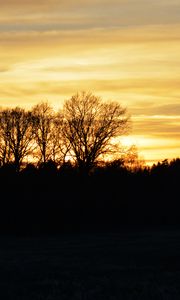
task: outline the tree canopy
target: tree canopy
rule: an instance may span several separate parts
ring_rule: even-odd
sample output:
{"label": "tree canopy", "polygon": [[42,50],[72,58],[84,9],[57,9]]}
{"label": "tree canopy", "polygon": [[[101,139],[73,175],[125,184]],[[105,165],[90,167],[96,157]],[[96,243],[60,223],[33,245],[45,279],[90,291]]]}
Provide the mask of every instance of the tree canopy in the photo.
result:
{"label": "tree canopy", "polygon": [[99,158],[103,155],[110,153],[112,148],[112,139],[128,132],[129,128],[129,118],[126,113],[126,109],[122,107],[119,103],[110,101],[108,102],[103,102],[100,97],[95,96],[91,93],[81,92],[73,96],[65,102],[62,113],[63,115],[63,125],[62,130],[64,138],[70,143],[70,154],[74,159],[79,169],[83,171],[88,172]]}

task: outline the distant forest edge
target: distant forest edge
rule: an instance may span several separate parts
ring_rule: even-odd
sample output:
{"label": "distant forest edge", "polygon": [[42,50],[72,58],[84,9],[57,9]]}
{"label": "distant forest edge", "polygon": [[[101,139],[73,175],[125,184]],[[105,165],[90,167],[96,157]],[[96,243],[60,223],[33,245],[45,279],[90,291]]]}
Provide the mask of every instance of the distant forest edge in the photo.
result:
{"label": "distant forest edge", "polygon": [[164,161],[152,167],[133,169],[127,168],[121,164],[121,161],[110,162],[103,166],[96,167],[93,172],[88,174],[80,173],[78,169],[66,162],[59,170],[54,163],[50,161],[38,168],[32,165],[29,165],[19,172],[9,166],[0,168],[0,234],[21,235],[57,234],[61,233],[72,232],[106,231],[138,228],[142,229],[163,226],[180,226],[180,201],[179,193],[180,171],[180,159],[175,159],[170,162]]}
{"label": "distant forest edge", "polygon": [[180,158],[176,158],[170,161],[164,160],[150,167],[144,165],[139,159],[135,145],[125,150],[119,143],[119,137],[129,132],[131,123],[125,108],[115,102],[105,102],[90,93],[82,92],[73,96],[65,102],[63,109],[55,113],[48,103],[39,103],[28,112],[18,107],[14,109],[1,109],[0,115],[0,234],[30,235],[39,234],[51,234],[65,232],[108,230],[120,230],[124,228],[142,228],[158,226],[180,226],[179,184],[180,180]]}

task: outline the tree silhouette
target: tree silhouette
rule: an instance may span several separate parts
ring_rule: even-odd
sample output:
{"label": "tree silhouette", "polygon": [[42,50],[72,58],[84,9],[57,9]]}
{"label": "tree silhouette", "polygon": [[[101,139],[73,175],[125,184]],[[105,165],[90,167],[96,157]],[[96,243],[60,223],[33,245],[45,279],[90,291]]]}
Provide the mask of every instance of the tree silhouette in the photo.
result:
{"label": "tree silhouette", "polygon": [[62,127],[63,123],[63,117],[61,112],[58,112],[55,116],[52,129],[51,141],[52,143],[52,160],[58,164],[56,165],[63,165],[66,161],[67,156],[70,150],[70,144],[68,140],[64,138]]}
{"label": "tree silhouette", "polygon": [[67,154],[69,150],[69,146],[63,137],[62,132],[62,113],[55,113],[50,105],[46,102],[43,102],[33,107],[32,111],[34,122],[34,134],[35,140],[37,147],[35,155],[38,158],[38,162],[46,164],[50,160],[55,162],[58,164],[63,163]]}
{"label": "tree silhouette", "polygon": [[37,155],[38,157],[39,162],[46,163],[50,158],[51,160],[52,152],[52,129],[54,121],[54,113],[52,108],[47,102],[43,102],[33,107],[32,111],[34,122],[34,135],[38,150],[39,150]]}
{"label": "tree silhouette", "polygon": [[82,92],[73,96],[65,102],[63,109],[63,118],[64,120],[62,129],[64,138],[69,142],[71,147],[70,152],[71,155],[74,159],[80,171],[87,173],[91,170],[95,163],[101,156],[109,153],[112,145],[112,139],[127,132],[129,128],[129,119],[126,113],[126,109],[121,107],[120,103],[114,102],[104,102],[99,98],[90,93]]}
{"label": "tree silhouette", "polygon": [[9,141],[7,137],[8,133],[8,128],[9,128],[8,124],[9,123],[4,120],[6,119],[2,110],[1,109],[0,116],[0,160],[1,166],[3,166],[10,162],[10,156],[11,156],[10,152]]}
{"label": "tree silhouette", "polygon": [[21,165],[25,157],[31,154],[32,149],[33,145],[32,141],[33,139],[33,120],[31,112],[27,112],[23,109],[17,107],[14,109],[6,109],[1,111],[0,116],[0,124],[1,146],[1,152],[3,155],[4,162],[12,161],[14,164],[17,171],[19,171]]}

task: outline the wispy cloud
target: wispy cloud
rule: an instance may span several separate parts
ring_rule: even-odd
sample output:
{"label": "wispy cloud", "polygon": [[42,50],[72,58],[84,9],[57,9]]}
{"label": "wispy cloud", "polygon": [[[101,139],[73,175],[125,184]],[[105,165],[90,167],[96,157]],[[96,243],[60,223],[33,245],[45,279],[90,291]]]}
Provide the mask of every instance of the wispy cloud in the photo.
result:
{"label": "wispy cloud", "polygon": [[84,1],[80,0],[74,1],[70,0],[66,1],[50,0],[37,1],[9,0],[4,1],[0,0],[0,5],[1,9],[0,16],[1,30],[14,30],[21,31],[25,29],[29,31],[33,29],[44,30],[54,30],[56,27],[62,30],[67,29],[102,28],[138,26],[157,24],[174,24],[179,22],[180,4],[176,1],[171,1],[153,0],[149,1],[143,0],[126,0],[128,1],[118,0],[107,1],[105,0],[90,0]]}

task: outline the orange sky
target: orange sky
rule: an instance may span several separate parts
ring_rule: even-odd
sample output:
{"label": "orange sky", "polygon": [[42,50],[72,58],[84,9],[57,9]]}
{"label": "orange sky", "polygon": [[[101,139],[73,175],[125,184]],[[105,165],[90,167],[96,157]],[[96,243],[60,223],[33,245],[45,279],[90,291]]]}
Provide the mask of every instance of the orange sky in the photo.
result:
{"label": "orange sky", "polygon": [[0,1],[0,106],[18,106],[29,107],[43,100],[47,100],[56,107],[62,106],[63,101],[78,91],[84,90],[90,91],[106,100],[116,100],[126,107],[131,115],[133,127],[129,137],[122,140],[127,144],[133,143],[137,145],[140,155],[146,160],[154,161],[169,158],[180,157],[180,147],[180,0],[90,0],[60,0],[6,0]]}

